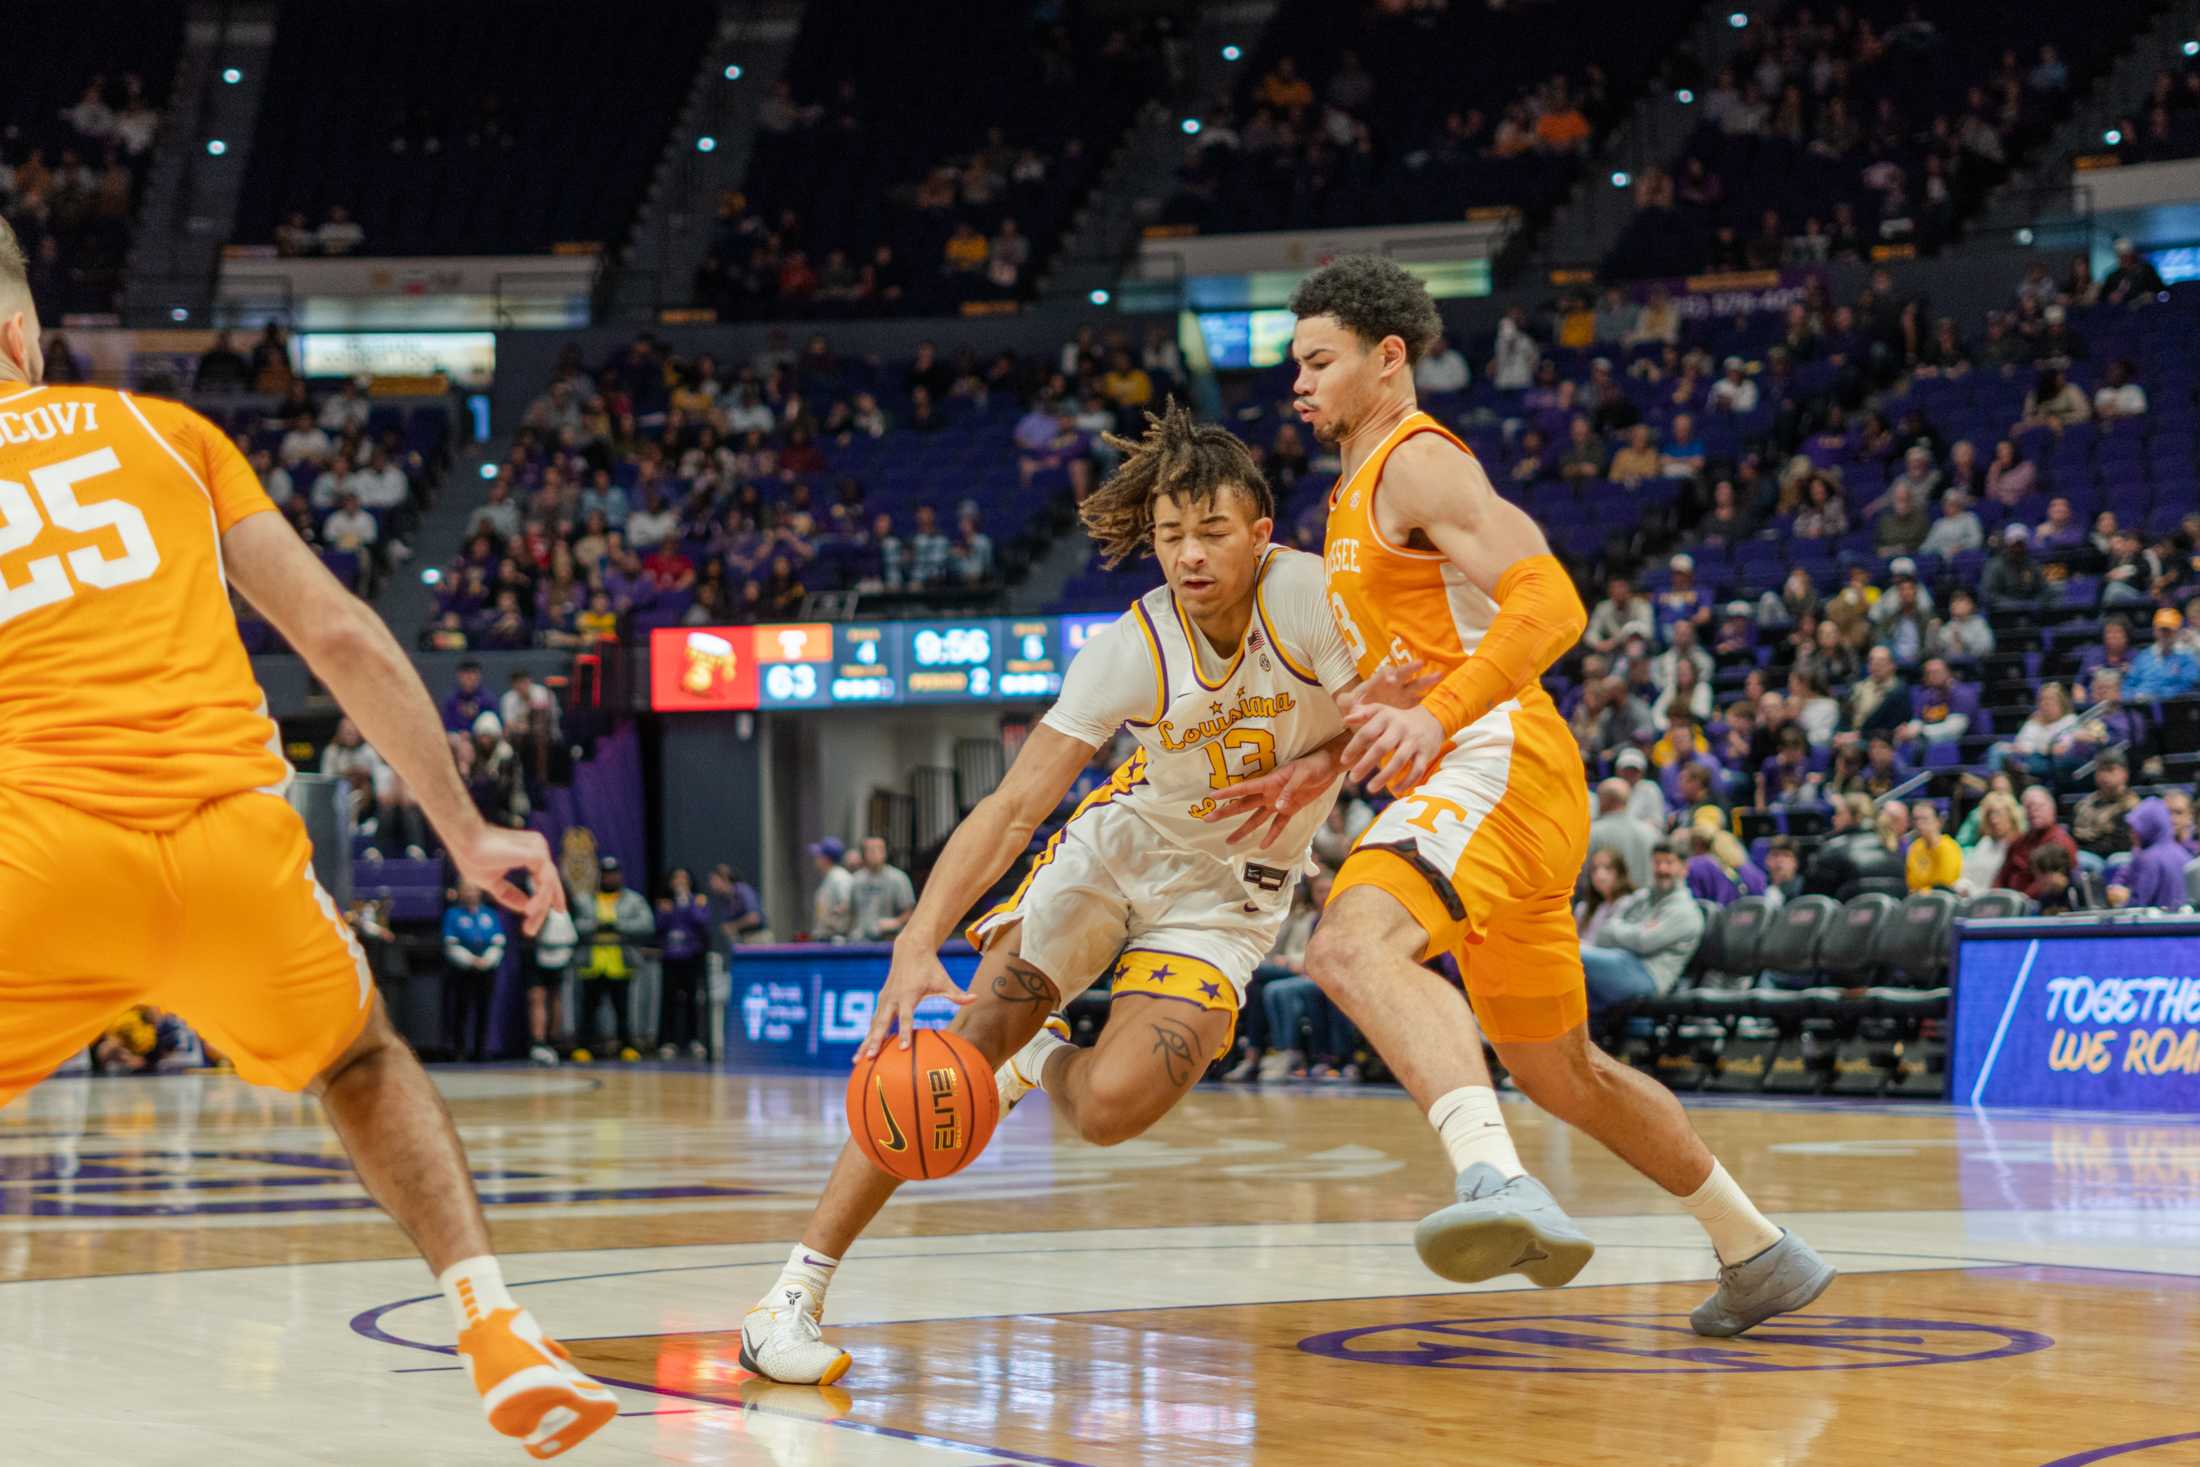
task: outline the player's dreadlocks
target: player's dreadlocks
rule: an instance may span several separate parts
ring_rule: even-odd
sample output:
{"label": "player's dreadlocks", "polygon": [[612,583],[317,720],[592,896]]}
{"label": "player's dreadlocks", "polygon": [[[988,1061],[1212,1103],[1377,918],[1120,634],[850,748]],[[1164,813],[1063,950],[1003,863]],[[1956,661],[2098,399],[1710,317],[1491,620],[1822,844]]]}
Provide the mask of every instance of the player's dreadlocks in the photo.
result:
{"label": "player's dreadlocks", "polygon": [[1274,516],[1274,495],[1248,447],[1224,426],[1196,422],[1189,410],[1170,398],[1159,414],[1145,413],[1146,431],[1137,442],[1108,433],[1104,440],[1124,455],[1114,473],[1087,497],[1080,510],[1081,521],[1099,549],[1105,566],[1111,570],[1140,552],[1151,553],[1155,497],[1165,493],[1187,498],[1204,507],[1222,490],[1233,487],[1248,497],[1257,518]]}

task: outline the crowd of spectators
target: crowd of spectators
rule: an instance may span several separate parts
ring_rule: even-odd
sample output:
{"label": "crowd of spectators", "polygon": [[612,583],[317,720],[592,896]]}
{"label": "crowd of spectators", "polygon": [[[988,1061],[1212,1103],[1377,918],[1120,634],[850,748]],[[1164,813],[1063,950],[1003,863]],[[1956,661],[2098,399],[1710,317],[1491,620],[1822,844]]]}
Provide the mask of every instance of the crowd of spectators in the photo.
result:
{"label": "crowd of spectators", "polygon": [[1687,5],[1646,0],[1629,10],[1627,47],[1599,44],[1605,14],[1597,5],[1558,0],[1534,6],[1454,5],[1442,0],[1405,5],[1340,6],[1315,0],[1289,0],[1278,12],[1229,94],[1192,120],[1175,188],[1158,215],[1161,226],[1220,232],[1456,220],[1477,209],[1509,208],[1533,215],[1556,202],[1694,17]]}
{"label": "crowd of spectators", "polygon": [[[873,10],[850,18],[871,45],[842,46],[774,85],[757,112],[758,137],[745,188],[721,198],[708,249],[693,283],[695,300],[727,319],[935,314],[1028,298],[1073,209],[1139,102],[1160,89],[1168,19],[1078,33],[1039,17],[1021,29],[994,13],[969,15],[974,32],[960,27],[953,11],[933,9],[896,19]],[[927,59],[944,47],[939,63],[978,77],[965,89],[927,72]],[[813,7],[808,26],[830,29],[836,17],[831,7]]]}
{"label": "crowd of spectators", "polygon": [[14,229],[28,257],[31,290],[51,313],[113,311],[138,194],[161,117],[138,74],[92,77],[75,101],[52,117],[14,118],[0,109],[0,213]]}
{"label": "crowd of spectators", "polygon": [[1631,183],[1638,217],[1609,262],[1615,274],[1650,275],[1814,265],[1833,259],[1862,259],[1881,245],[1932,252],[1958,236],[1962,222],[2017,157],[2067,111],[2073,87],[2070,63],[2053,41],[2025,41],[1997,29],[1991,46],[1959,16],[1925,17],[1917,7],[1874,21],[1871,5],[1826,7],[1796,6],[1752,18],[1746,46],[1692,97],[1702,118],[1689,146],[1673,168],[1647,167]]}
{"label": "crowd of spectators", "polygon": [[2189,57],[2173,68],[2163,68],[2155,74],[2144,97],[2112,128],[2113,142],[2104,141],[2108,152],[2122,163],[2143,163],[2190,157],[2200,153],[2200,67]]}
{"label": "crowd of spectators", "polygon": [[1098,435],[1126,427],[1182,380],[1175,344],[1156,332],[1141,346],[1120,331],[1084,330],[1050,360],[959,352],[951,359],[927,342],[904,364],[839,359],[821,334],[796,349],[780,335],[748,363],[672,355],[647,336],[595,370],[571,354],[540,396],[470,519],[458,560],[436,570],[435,609],[424,639],[437,648],[577,647],[635,636],[651,627],[793,621],[815,592],[983,595],[999,587],[1005,567],[986,506],[974,494],[944,505],[839,468],[857,457],[895,473],[925,472],[933,444],[954,424],[989,434],[982,451],[996,463],[1015,460],[1014,482],[1081,496],[1106,452]]}

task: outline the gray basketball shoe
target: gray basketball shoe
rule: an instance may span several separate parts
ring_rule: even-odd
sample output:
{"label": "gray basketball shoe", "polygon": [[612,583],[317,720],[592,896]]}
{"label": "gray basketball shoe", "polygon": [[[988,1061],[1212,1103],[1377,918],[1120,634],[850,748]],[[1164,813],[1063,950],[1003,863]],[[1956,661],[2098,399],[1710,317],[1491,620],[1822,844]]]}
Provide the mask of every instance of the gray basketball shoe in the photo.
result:
{"label": "gray basketball shoe", "polygon": [[1818,1299],[1838,1273],[1800,1238],[1784,1228],[1778,1241],[1741,1263],[1719,1268],[1717,1292],[1691,1313],[1692,1326],[1699,1335],[1722,1338],[1738,1335],[1779,1314],[1796,1311]]}
{"label": "gray basketball shoe", "polygon": [[1425,1265],[1440,1276],[1456,1282],[1477,1282],[1516,1271],[1543,1288],[1556,1288],[1572,1280],[1594,1255],[1594,1243],[1580,1232],[1541,1183],[1526,1175],[1508,1179],[1493,1166],[1479,1162],[1460,1173],[1455,1184],[1458,1201],[1424,1218],[1416,1228],[1415,1247]]}

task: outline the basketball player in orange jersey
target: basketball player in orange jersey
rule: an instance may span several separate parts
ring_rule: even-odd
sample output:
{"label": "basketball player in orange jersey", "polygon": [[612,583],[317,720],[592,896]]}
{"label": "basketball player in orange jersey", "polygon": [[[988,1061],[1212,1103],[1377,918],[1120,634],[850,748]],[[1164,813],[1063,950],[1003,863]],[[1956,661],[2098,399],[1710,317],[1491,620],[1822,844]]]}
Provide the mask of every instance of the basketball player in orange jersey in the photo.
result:
{"label": "basketball player in orange jersey", "polygon": [[[1330,608],[1364,678],[1386,664],[1424,664],[1442,679],[1413,707],[1355,707],[1349,743],[1240,787],[1220,817],[1290,808],[1343,773],[1398,794],[1345,860],[1305,959],[1307,970],[1385,1058],[1443,1138],[1457,1172],[1456,1201],[1419,1224],[1416,1247],[1434,1272],[1462,1282],[1518,1271],[1544,1287],[1566,1283],[1594,1249],[1516,1157],[1479,1045],[1486,1034],[1521,1090],[1545,1110],[1590,1134],[1670,1193],[1705,1227],[1720,1261],[1718,1292],[1691,1316],[1700,1334],[1729,1336],[1816,1299],[1834,1273],[1800,1238],[1768,1222],[1706,1148],[1667,1088],[1608,1057],[1587,1039],[1584,976],[1569,901],[1587,849],[1587,785],[1576,743],[1538,679],[1577,639],[1587,619],[1570,578],[1527,513],[1499,497],[1471,451],[1416,404],[1412,368],[1441,329],[1434,304],[1417,278],[1388,259],[1353,255],[1309,275],[1293,294],[1296,410],[1318,438],[1342,450],[1342,473],[1331,494],[1325,552]],[[1421,962],[1453,952],[1472,1003],[1471,1011]]]}
{"label": "basketball player in orange jersey", "polygon": [[99,388],[47,386],[23,252],[0,220],[0,716],[0,1107],[96,1038],[115,1014],[143,1001],[176,1012],[230,1059],[245,1081],[315,1094],[345,1145],[364,1186],[407,1232],[443,1285],[490,1424],[542,1460],[566,1451],[617,1414],[613,1394],[578,1371],[505,1290],[457,1134],[438,1094],[381,1007],[364,954],[312,872],[306,828],[282,795],[291,772],[237,631],[228,596],[233,585],[276,626],[410,786],[460,872],[524,915],[531,934],[562,901],[562,885],[542,837],[487,826],[457,778],[437,713],[409,662],[373,612],[342,588],[289,528],[225,434],[187,408]]}

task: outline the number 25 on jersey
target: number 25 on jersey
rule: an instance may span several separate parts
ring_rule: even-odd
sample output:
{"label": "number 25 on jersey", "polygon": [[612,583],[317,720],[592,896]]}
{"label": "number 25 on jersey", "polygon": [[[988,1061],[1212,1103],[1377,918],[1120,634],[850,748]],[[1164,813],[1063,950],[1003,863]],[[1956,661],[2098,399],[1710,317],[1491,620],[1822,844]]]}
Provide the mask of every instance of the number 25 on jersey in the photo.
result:
{"label": "number 25 on jersey", "polygon": [[70,599],[81,589],[111,589],[148,579],[158,570],[161,559],[144,516],[135,506],[115,499],[84,506],[77,499],[77,485],[121,469],[119,458],[109,447],[68,460],[30,470],[30,485],[0,477],[0,561],[35,544],[48,527],[85,536],[111,528],[120,539],[123,554],[111,558],[96,545],[83,545],[66,553],[33,558],[24,565],[22,584],[14,584],[0,573],[0,626],[35,610]]}

